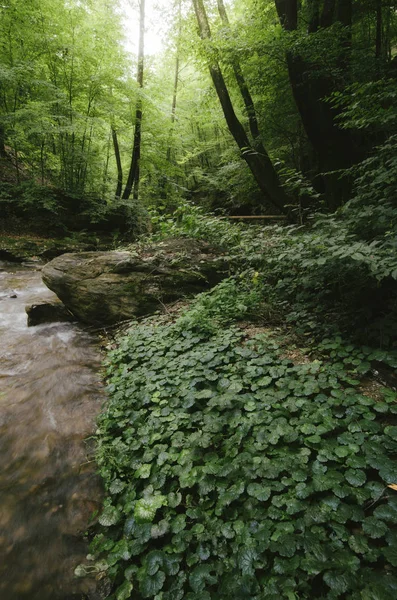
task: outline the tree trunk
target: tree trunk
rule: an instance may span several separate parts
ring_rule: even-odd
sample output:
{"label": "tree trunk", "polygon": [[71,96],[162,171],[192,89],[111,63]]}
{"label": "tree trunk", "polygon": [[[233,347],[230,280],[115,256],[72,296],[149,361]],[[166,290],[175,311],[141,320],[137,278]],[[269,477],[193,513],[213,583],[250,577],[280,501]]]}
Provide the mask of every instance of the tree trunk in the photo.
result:
{"label": "tree trunk", "polygon": [[[265,196],[276,208],[285,213],[289,212],[287,207],[290,203],[290,199],[281,187],[277,174],[273,166],[267,153],[263,154],[259,154],[252,146],[242,125],[236,116],[226,84],[218,62],[214,58],[210,58],[209,65],[209,71],[223,111],[229,130],[241,151],[241,154],[251,171],[260,189]],[[199,28],[200,35],[202,39],[211,40],[211,32],[203,0],[193,0],[193,3]]]}
{"label": "tree trunk", "polygon": [[123,180],[123,175],[121,158],[118,140],[117,132],[113,124],[111,127],[111,131],[114,150],[117,168],[117,184],[115,196],[117,200],[121,197]]}
{"label": "tree trunk", "polygon": [[131,163],[126,185],[122,198],[128,200],[134,187],[134,199],[138,198],[140,170],[141,144],[142,122],[142,100],[141,91],[143,87],[144,73],[144,43],[145,21],[145,0],[140,0],[140,21],[139,44],[138,58],[137,81],[139,90],[136,105],[134,138]]}
{"label": "tree trunk", "polygon": [[382,0],[376,0],[376,45],[375,54],[377,59],[380,59],[382,56],[382,32],[383,28],[382,7]]}
{"label": "tree trunk", "polygon": [[167,162],[171,162],[173,130],[176,117],[177,96],[178,92],[179,78],[180,60],[179,56],[180,52],[180,46],[182,30],[182,17],[181,12],[182,4],[182,0],[179,0],[178,7],[178,35],[176,52],[175,71],[173,91],[172,105],[171,112],[171,127],[169,139],[169,143],[167,151]]}
{"label": "tree trunk", "polygon": [[4,158],[6,157],[5,142],[5,130],[3,125],[1,123],[0,125],[0,158]]}
{"label": "tree trunk", "polygon": [[[338,171],[349,167],[364,156],[354,142],[350,133],[339,128],[337,122],[338,111],[325,101],[336,88],[334,79],[326,75],[313,74],[314,65],[307,62],[301,55],[289,50],[286,55],[290,82],[294,98],[307,136],[317,155],[327,203],[329,208],[333,210],[343,203],[350,190],[350,186],[341,180]],[[275,0],[277,10],[281,23],[286,31],[293,31],[292,26],[297,29],[297,22],[288,15],[295,15],[296,0]],[[333,17],[336,6],[335,0],[325,0],[319,25],[324,26]],[[338,15],[346,26],[351,20],[351,0],[339,0],[338,7]],[[341,60],[345,60],[348,55],[345,43],[341,45]],[[346,44],[350,46],[350,27],[348,27]]]}
{"label": "tree trunk", "polygon": [[286,31],[294,31],[297,29],[298,19],[298,0],[275,0],[276,7],[281,23],[281,24]]}
{"label": "tree trunk", "polygon": [[[247,84],[240,64],[237,59],[233,59],[232,62],[233,71],[246,109],[249,120],[249,127],[254,141],[260,143],[261,147],[259,151],[265,154],[265,150],[260,142],[260,133],[253,99]],[[217,0],[219,13],[224,27],[231,31],[229,20],[223,0]]]}
{"label": "tree trunk", "polygon": [[308,0],[308,11],[309,15],[308,32],[310,33],[314,33],[317,31],[320,24],[320,7],[319,0]]}
{"label": "tree trunk", "polygon": [[327,28],[331,26],[334,20],[335,9],[336,5],[336,0],[324,0],[323,9],[320,20],[320,26],[323,28]]}

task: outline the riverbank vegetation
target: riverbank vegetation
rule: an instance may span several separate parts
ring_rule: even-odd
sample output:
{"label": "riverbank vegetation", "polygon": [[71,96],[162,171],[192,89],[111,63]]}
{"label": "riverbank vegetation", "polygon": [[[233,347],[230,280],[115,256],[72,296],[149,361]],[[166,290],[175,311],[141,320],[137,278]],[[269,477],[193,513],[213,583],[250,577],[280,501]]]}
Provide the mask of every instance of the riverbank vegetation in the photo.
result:
{"label": "riverbank vegetation", "polygon": [[[253,230],[228,224],[185,207],[178,222],[164,217],[157,223],[163,234],[202,236],[228,249],[237,273],[189,304],[132,325],[108,356],[107,377],[110,400],[97,425],[97,461],[107,492],[98,532],[92,543],[92,563],[79,568],[81,575],[92,570],[115,581],[114,598],[251,598],[387,598],[395,593],[397,500],[395,480],[396,424],[396,353],[369,342],[375,330],[363,328],[370,303],[356,314],[354,293],[338,297],[332,280],[313,297],[317,262],[311,269],[313,280],[301,285],[300,260],[311,260],[314,233],[273,228]],[[322,256],[349,268],[349,258],[332,258],[332,243]],[[290,258],[283,262],[277,259],[281,247]],[[357,325],[351,328],[353,314]]]}
{"label": "riverbank vegetation", "polygon": [[[107,494],[87,563],[77,568],[76,574],[92,573],[107,584],[110,599],[123,600],[311,599],[388,600],[397,594],[397,406],[396,402],[397,332],[397,88],[396,69],[397,7],[394,0],[265,0],[230,1],[176,0],[161,12],[170,37],[160,56],[146,54],[148,3],[140,0],[136,16],[136,56],[128,52],[120,3],[52,0],[5,0],[0,8],[0,202],[3,231],[30,231],[75,238],[105,232],[126,244],[145,238],[190,237],[207,240],[230,264],[230,276],[212,290],[134,324],[118,338],[106,361],[109,401],[97,423],[97,461]],[[230,224],[228,216],[275,217],[277,226]]]}

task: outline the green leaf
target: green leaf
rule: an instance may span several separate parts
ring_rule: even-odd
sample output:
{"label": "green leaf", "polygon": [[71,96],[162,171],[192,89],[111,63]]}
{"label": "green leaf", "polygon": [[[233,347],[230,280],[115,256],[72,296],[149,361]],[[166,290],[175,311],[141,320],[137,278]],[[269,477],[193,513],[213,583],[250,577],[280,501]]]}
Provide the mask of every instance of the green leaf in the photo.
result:
{"label": "green leaf", "polygon": [[120,513],[115,507],[111,506],[106,506],[99,518],[99,522],[102,526],[109,527],[117,524],[120,518]]}
{"label": "green leaf", "polygon": [[363,528],[364,532],[368,534],[372,538],[376,538],[374,539],[380,538],[384,536],[388,529],[387,525],[382,521],[379,520],[374,517],[369,517],[363,520]]}
{"label": "green leaf", "polygon": [[248,494],[253,497],[263,502],[268,500],[271,494],[271,488],[262,485],[257,483],[252,483],[248,485],[247,490]]}
{"label": "green leaf", "polygon": [[165,505],[167,500],[165,496],[161,495],[152,496],[138,500],[135,505],[134,512],[134,516],[137,523],[151,523],[155,516],[158,509]]}
{"label": "green leaf", "polygon": [[241,550],[238,555],[238,564],[240,568],[243,575],[247,575],[252,576],[254,572],[254,568],[253,563],[257,559],[257,555],[256,551],[252,548],[247,547],[247,548]]}
{"label": "green leaf", "polygon": [[346,471],[345,476],[346,479],[352,486],[357,487],[364,485],[366,481],[366,476],[364,471],[357,469],[350,469]]}
{"label": "green leaf", "polygon": [[125,580],[122,585],[117,588],[116,593],[116,600],[129,600],[131,596],[131,593],[133,589],[133,585],[131,581]]}
{"label": "green leaf", "polygon": [[148,575],[144,576],[140,583],[140,592],[144,598],[151,598],[158,594],[163,587],[166,577],[165,573],[162,571],[158,571],[153,575]]}
{"label": "green leaf", "polygon": [[341,574],[333,571],[329,571],[324,574],[323,578],[325,582],[332,591],[332,592],[338,596],[346,592],[349,586],[349,581],[345,574]]}
{"label": "green leaf", "polygon": [[207,565],[200,565],[193,570],[189,577],[189,581],[190,585],[194,592],[198,593],[203,591],[207,584],[211,585],[216,583],[218,580],[217,576],[211,574],[212,570],[211,566]]}

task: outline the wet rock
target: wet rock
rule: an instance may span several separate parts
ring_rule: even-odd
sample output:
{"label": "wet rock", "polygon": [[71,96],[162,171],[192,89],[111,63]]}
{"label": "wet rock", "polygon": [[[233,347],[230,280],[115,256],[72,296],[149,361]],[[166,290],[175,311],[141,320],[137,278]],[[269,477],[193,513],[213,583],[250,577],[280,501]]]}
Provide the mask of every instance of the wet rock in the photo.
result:
{"label": "wet rock", "polygon": [[206,243],[189,239],[171,239],[145,246],[133,246],[130,251],[93,252],[66,254],[51,261],[43,269],[43,281],[78,319],[91,324],[102,326],[154,313],[167,303],[196,294],[217,284],[228,274],[228,266],[223,258]]}
{"label": "wet rock", "polygon": [[27,321],[28,327],[45,323],[62,322],[70,322],[76,319],[74,317],[70,312],[62,303],[42,303],[25,306],[25,310],[27,314]]}
{"label": "wet rock", "polygon": [[15,263],[21,263],[23,259],[17,254],[15,254],[9,250],[0,248],[0,260]]}

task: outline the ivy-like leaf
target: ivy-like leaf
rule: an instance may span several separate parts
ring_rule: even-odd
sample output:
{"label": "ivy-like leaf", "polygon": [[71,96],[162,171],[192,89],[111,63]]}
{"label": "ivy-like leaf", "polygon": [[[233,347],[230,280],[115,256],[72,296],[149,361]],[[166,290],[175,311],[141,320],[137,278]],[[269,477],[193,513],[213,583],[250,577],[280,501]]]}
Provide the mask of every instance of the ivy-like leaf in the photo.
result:
{"label": "ivy-like leaf", "polygon": [[140,592],[144,598],[151,598],[157,595],[163,587],[166,577],[165,573],[159,570],[153,575],[146,574],[140,581]]}
{"label": "ivy-like leaf", "polygon": [[271,494],[271,488],[262,485],[257,483],[252,483],[247,486],[247,491],[249,495],[263,502],[267,501],[269,498]]}
{"label": "ivy-like leaf", "polygon": [[194,569],[189,577],[189,581],[190,585],[194,592],[198,593],[203,591],[207,584],[211,585],[216,583],[218,579],[216,575],[211,574],[213,570],[210,565],[200,565]]}
{"label": "ivy-like leaf", "polygon": [[156,514],[157,510],[165,504],[166,504],[166,497],[162,495],[155,496],[150,496],[146,498],[142,498],[136,502],[134,510],[134,516],[137,523],[148,523],[152,522]]}

